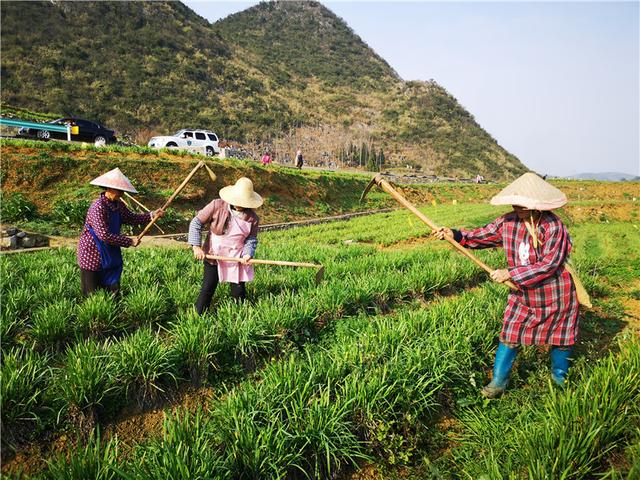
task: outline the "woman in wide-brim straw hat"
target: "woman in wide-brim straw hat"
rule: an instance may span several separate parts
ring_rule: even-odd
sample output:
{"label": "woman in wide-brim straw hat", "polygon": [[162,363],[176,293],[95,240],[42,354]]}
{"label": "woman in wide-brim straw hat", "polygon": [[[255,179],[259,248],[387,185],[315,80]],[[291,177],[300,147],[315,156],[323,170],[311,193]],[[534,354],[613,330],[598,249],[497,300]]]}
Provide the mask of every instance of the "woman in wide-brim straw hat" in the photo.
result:
{"label": "woman in wide-brim straw hat", "polygon": [[100,196],[89,208],[86,217],[85,224],[79,239],[77,254],[77,261],[81,271],[81,286],[83,294],[87,296],[92,292],[100,288],[114,292],[118,292],[123,267],[121,251],[121,247],[137,246],[137,239],[133,239],[121,234],[121,224],[135,225],[147,223],[156,216],[164,216],[164,211],[158,210],[142,214],[135,214],[128,209],[120,199],[123,192],[138,193],[130,181],[119,169],[115,168],[91,181],[90,184],[105,188]]}
{"label": "woman in wide-brim straw hat", "polygon": [[[196,214],[190,223],[188,241],[192,246],[195,258],[204,261],[203,283],[196,304],[197,311],[201,314],[209,308],[216,289],[220,282],[230,282],[231,297],[240,301],[246,298],[246,282],[253,280],[254,272],[253,267],[247,263],[254,255],[256,250],[259,219],[254,210],[262,205],[263,201],[260,195],[253,190],[253,184],[249,178],[242,177],[233,185],[222,188],[219,193],[220,198],[212,201]],[[205,260],[205,255],[211,255],[241,258],[244,263]],[[201,232],[208,223],[208,234],[203,246],[201,246]]]}
{"label": "woman in wide-brim straw hat", "polygon": [[463,246],[477,249],[493,247],[503,247],[507,258],[508,268],[492,271],[491,278],[499,283],[510,279],[520,290],[510,293],[504,316],[504,321],[494,365],[492,381],[483,388],[483,394],[490,398],[495,398],[504,392],[519,345],[551,345],[552,380],[561,385],[567,376],[572,346],[577,340],[579,304],[573,280],[565,264],[571,251],[572,245],[567,229],[559,218],[550,211],[566,204],[567,198],[562,192],[533,173],[526,173],[505,188],[490,201],[494,205],[512,205],[513,211],[503,215],[484,227],[470,230],[454,230],[442,227],[434,234],[443,240],[446,235],[451,236]]}

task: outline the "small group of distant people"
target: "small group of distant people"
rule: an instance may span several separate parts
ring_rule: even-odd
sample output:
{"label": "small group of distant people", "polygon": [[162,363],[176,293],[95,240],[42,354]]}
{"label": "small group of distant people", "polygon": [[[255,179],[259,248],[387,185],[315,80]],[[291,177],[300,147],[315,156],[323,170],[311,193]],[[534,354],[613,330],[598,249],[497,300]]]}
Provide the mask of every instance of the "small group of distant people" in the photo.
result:
{"label": "small group of distant people", "polygon": [[[297,169],[302,169],[304,162],[302,152],[300,147],[296,152],[294,164]],[[272,158],[269,151],[265,151],[261,158],[261,162],[263,166],[269,166],[272,162]]]}
{"label": "small group of distant people", "polygon": [[[580,284],[567,263],[572,246],[568,231],[558,216],[551,211],[562,206],[568,201],[563,193],[533,173],[527,173],[510,184],[491,200],[492,205],[510,205],[513,209],[482,228],[454,230],[442,226],[433,233],[438,238],[451,237],[464,247],[476,249],[502,247],[506,254],[507,268],[492,271],[491,278],[497,282],[511,281],[518,289],[509,295],[493,369],[493,379],[481,392],[487,397],[496,398],[505,391],[519,345],[550,345],[551,373],[553,381],[560,385],[565,383],[578,330],[579,298]],[[254,257],[258,243],[259,218],[254,211],[264,203],[262,197],[254,191],[252,180],[243,176],[233,184],[220,189],[219,196],[200,210],[190,222],[188,238],[195,259],[203,262],[203,281],[194,306],[200,315],[209,309],[218,283],[229,282],[232,298],[242,302],[246,297],[246,282],[253,281],[254,273],[250,260]],[[139,241],[120,234],[121,224],[143,224],[165,214],[162,209],[142,214],[132,213],[120,199],[124,192],[137,193],[130,180],[117,168],[90,182],[105,189],[89,209],[79,242],[77,255],[83,295],[87,295],[99,288],[114,292],[118,290],[122,271],[121,247],[136,247]],[[238,258],[237,262],[215,260],[215,256]],[[207,230],[207,237],[202,244],[202,230]]]}

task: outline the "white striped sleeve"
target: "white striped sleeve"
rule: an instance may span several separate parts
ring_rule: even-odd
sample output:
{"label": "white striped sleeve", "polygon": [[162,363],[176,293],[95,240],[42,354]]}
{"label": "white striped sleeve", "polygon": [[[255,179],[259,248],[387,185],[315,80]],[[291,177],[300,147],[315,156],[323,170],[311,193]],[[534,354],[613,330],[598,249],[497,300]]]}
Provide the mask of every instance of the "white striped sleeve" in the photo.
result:
{"label": "white striped sleeve", "polygon": [[201,233],[203,226],[202,222],[195,216],[190,223],[189,226],[188,239],[188,243],[193,246],[201,246],[202,242],[201,241]]}

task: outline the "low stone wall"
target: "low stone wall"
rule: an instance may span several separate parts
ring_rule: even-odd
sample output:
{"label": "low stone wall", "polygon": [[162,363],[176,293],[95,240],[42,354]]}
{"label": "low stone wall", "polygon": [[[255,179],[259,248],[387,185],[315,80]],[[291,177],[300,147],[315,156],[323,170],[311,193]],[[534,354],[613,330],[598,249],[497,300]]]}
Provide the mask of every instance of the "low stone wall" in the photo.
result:
{"label": "low stone wall", "polygon": [[1,229],[0,245],[3,250],[13,250],[46,247],[50,246],[50,241],[49,237],[39,234],[26,232],[14,227],[10,226]]}

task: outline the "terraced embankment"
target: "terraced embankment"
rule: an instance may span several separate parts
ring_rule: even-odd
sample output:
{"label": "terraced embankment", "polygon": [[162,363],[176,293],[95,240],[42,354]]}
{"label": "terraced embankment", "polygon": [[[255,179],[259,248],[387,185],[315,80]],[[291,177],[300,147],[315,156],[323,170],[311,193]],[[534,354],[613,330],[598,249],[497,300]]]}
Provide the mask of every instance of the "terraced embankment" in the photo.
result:
{"label": "terraced embankment", "polygon": [[[55,142],[1,140],[2,166],[3,222],[11,222],[27,230],[58,235],[75,236],[84,222],[87,207],[96,196],[98,189],[89,185],[91,179],[117,166],[131,179],[140,192],[137,198],[150,208],[158,208],[202,157],[176,152],[161,152],[145,148],[106,147],[102,148]],[[195,211],[214,198],[221,187],[234,183],[241,175],[253,179],[255,188],[266,200],[259,211],[263,224],[285,222],[381,208],[398,207],[395,201],[378,189],[372,189],[363,205],[358,201],[372,174],[311,171],[302,171],[280,166],[263,167],[256,162],[249,161],[212,159],[207,161],[218,177],[214,185],[203,172],[198,174],[176,200],[161,225],[169,233],[185,231],[187,223]],[[596,182],[554,182],[566,192],[572,203],[565,210],[565,218],[581,221],[588,218],[599,222],[637,220],[640,197],[640,183],[603,184]],[[400,190],[413,202],[419,205],[463,203],[485,203],[502,186],[448,183],[439,184],[400,186]]]}

